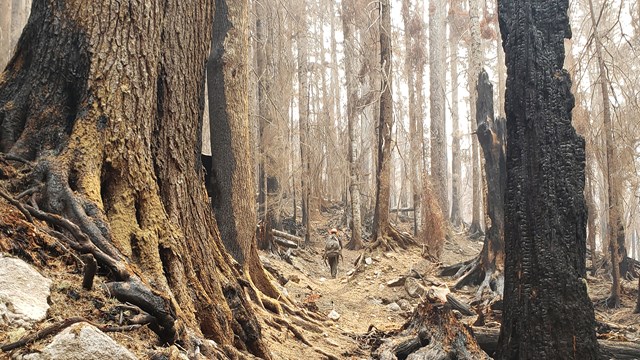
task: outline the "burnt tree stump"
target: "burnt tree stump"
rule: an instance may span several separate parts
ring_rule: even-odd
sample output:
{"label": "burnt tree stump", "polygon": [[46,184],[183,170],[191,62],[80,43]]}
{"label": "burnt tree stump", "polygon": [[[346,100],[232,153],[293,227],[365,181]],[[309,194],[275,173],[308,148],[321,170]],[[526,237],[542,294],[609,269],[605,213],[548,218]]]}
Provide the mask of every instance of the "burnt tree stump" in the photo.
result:
{"label": "burnt tree stump", "polygon": [[571,124],[571,113],[574,103],[569,75],[563,68],[565,38],[571,38],[567,12],[568,0],[543,1],[539,0],[499,1],[499,21],[507,66],[507,87],[505,108],[507,117],[507,139],[506,158],[507,180],[505,203],[505,267],[504,316],[495,359],[598,359],[599,349],[596,339],[594,313],[583,278],[586,272],[586,207],[583,193],[585,182],[585,144]]}

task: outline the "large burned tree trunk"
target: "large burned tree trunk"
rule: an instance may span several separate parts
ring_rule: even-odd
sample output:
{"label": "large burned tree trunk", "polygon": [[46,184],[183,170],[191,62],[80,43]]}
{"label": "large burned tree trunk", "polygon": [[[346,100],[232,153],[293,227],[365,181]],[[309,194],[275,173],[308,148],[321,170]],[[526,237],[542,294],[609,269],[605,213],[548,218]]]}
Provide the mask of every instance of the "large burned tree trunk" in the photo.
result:
{"label": "large burned tree trunk", "polygon": [[574,105],[568,72],[562,68],[564,56],[564,39],[571,36],[567,15],[568,1],[513,0],[499,2],[499,18],[508,67],[506,102],[507,128],[507,182],[505,206],[505,270],[504,315],[496,359],[596,359],[599,352],[594,330],[594,312],[585,286],[586,214],[583,192],[584,186],[584,141],[576,133],[571,124],[571,111]]}
{"label": "large burned tree trunk", "polygon": [[222,245],[204,187],[200,151],[204,67],[209,49],[213,8],[210,2],[167,1],[156,3],[133,1],[124,6],[102,1],[72,1],[62,2],[39,1],[34,3],[31,17],[17,46],[16,52],[0,79],[0,151],[28,159],[34,163],[29,180],[39,191],[35,198],[40,209],[67,219],[75,226],[66,226],[80,246],[71,246],[82,252],[91,251],[110,274],[109,292],[122,301],[130,301],[155,317],[159,324],[157,331],[163,343],[179,340],[187,347],[194,346],[189,337],[203,335],[216,341],[222,348],[237,347],[261,356],[267,356],[256,320],[236,279],[239,275]]}

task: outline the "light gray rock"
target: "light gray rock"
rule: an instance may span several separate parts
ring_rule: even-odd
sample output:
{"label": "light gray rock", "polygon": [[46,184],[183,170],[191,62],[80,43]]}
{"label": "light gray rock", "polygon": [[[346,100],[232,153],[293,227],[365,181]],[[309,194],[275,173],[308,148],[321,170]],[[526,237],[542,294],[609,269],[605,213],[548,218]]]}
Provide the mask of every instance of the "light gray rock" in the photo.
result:
{"label": "light gray rock", "polygon": [[30,265],[22,260],[15,258],[7,257],[0,254],[0,325],[7,325],[13,327],[22,327],[29,328],[33,324],[42,320],[46,317],[47,311],[49,307],[48,300],[50,293],[51,280],[43,276]]}
{"label": "light gray rock", "polygon": [[114,359],[125,360],[135,360],[138,358],[127,349],[117,343],[111,338],[92,325],[85,323],[76,323],[64,330],[54,337],[50,344],[45,347],[42,352],[25,355],[23,360],[110,360]]}
{"label": "light gray rock", "polygon": [[402,309],[401,308],[397,303],[394,302],[387,305],[387,310],[391,312],[398,312]]}
{"label": "light gray rock", "polygon": [[333,319],[331,320],[337,321],[341,316],[337,311],[333,310],[328,314],[328,318]]}
{"label": "light gray rock", "polygon": [[411,297],[416,298],[422,296],[425,292],[425,288],[419,282],[419,281],[414,278],[410,277],[407,277],[404,285],[406,291]]}

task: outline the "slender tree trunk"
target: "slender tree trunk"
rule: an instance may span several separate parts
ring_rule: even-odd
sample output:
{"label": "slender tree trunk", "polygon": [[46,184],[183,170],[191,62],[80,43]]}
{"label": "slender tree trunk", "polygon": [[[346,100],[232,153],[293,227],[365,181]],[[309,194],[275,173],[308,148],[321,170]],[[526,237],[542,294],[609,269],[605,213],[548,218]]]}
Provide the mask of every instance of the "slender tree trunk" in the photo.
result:
{"label": "slender tree trunk", "polygon": [[626,258],[626,251],[624,239],[624,227],[622,219],[620,195],[621,186],[617,169],[615,149],[615,145],[609,98],[608,84],[605,66],[602,53],[602,46],[593,6],[593,1],[589,0],[590,15],[594,33],[594,42],[599,71],[599,79],[603,104],[604,146],[606,150],[606,169],[608,204],[608,223],[607,230],[609,248],[611,256],[612,285],[610,297],[607,301],[608,306],[616,308],[620,306],[620,284],[621,272],[620,265],[622,260]]}
{"label": "slender tree trunk", "polygon": [[429,13],[429,29],[430,43],[429,47],[430,87],[431,151],[431,170],[434,193],[444,214],[449,214],[448,189],[448,163],[445,118],[445,82],[446,52],[445,29],[445,5],[436,0],[430,0]]}
{"label": "slender tree trunk", "polygon": [[335,158],[338,163],[332,165],[337,171],[334,170],[332,179],[334,186],[332,186],[335,198],[340,200],[345,190],[344,184],[345,176],[349,180],[350,174],[345,169],[344,165],[346,164],[348,169],[349,164],[343,160],[339,160],[348,150],[349,145],[342,141],[337,140],[343,138],[344,133],[339,132],[343,128],[344,121],[342,112],[341,93],[341,82],[338,76],[339,65],[337,57],[336,22],[336,3],[332,0],[326,0],[330,10],[331,42],[330,54],[331,62],[331,95],[333,108],[332,111],[333,116],[332,121],[338,128],[332,132],[333,140],[332,149],[335,153]]}
{"label": "slender tree trunk", "polygon": [[[154,328],[163,343],[181,340],[184,346],[195,347],[192,337],[206,336],[222,347],[239,347],[260,357],[270,357],[261,338],[260,326],[238,280],[242,275],[230,265],[232,261],[224,248],[205,192],[200,154],[205,67],[211,41],[212,3],[168,1],[152,6],[142,2],[132,2],[126,7],[114,7],[109,1],[69,1],[63,2],[34,2],[32,14],[0,85],[0,151],[26,158],[36,163],[38,171],[31,174],[34,184],[42,182],[46,185],[39,197],[38,208],[68,219],[82,235],[77,237],[109,273],[108,291],[121,301],[131,302],[156,318],[159,326]],[[216,353],[209,356],[220,359],[224,354]]]}
{"label": "slender tree trunk", "polygon": [[417,48],[417,43],[419,34],[423,27],[417,11],[410,11],[410,0],[403,0],[402,5],[402,14],[405,33],[404,39],[405,47],[405,73],[407,77],[407,81],[409,104],[409,152],[410,156],[409,167],[409,173],[411,185],[414,227],[414,237],[418,234],[419,229],[418,222],[421,204],[422,174],[422,151],[421,146],[423,134],[418,132],[418,123],[423,121],[419,113],[418,94],[422,89],[417,87],[418,81],[413,74],[419,75],[416,70],[417,70],[419,59],[418,52],[423,50]]}
{"label": "slender tree trunk", "polygon": [[378,125],[377,161],[376,176],[376,197],[374,217],[373,238],[376,241],[386,241],[382,238],[388,235],[389,221],[390,189],[391,150],[393,118],[392,79],[391,34],[390,5],[390,0],[382,0],[380,3],[380,11],[381,15],[380,26],[380,62],[382,69],[382,92],[380,96],[380,111]]}
{"label": "slender tree trunk", "polygon": [[[597,210],[592,187],[592,178],[591,171],[588,171],[586,175],[585,198],[588,212],[587,235],[587,242],[589,246],[591,254],[591,262],[592,264],[591,275],[596,277],[597,267],[596,242],[596,214]],[[586,163],[589,164],[588,160]]]}
{"label": "slender tree trunk", "polygon": [[504,107],[505,103],[506,79],[506,75],[505,56],[501,36],[496,36],[497,50],[497,64],[498,86],[498,116],[501,118],[506,118],[505,109]]}
{"label": "slender tree trunk", "polygon": [[300,145],[301,167],[302,168],[301,179],[302,222],[305,229],[305,245],[309,246],[311,229],[310,214],[311,179],[310,168],[310,147],[309,143],[310,139],[309,116],[309,91],[308,68],[308,54],[307,39],[308,33],[306,15],[306,1],[301,1],[297,20],[298,24],[297,45],[298,75],[298,111],[300,139]]}
{"label": "slender tree trunk", "polygon": [[347,93],[347,113],[349,144],[348,152],[349,160],[350,179],[349,188],[351,199],[350,205],[351,217],[351,238],[346,247],[352,250],[358,250],[363,247],[362,238],[362,229],[360,209],[361,205],[360,193],[359,164],[360,157],[358,151],[358,147],[361,141],[360,132],[357,128],[358,122],[357,113],[355,108],[357,96],[355,63],[356,59],[354,29],[352,22],[355,17],[355,10],[353,0],[342,0],[342,21],[344,41],[346,89]]}
{"label": "slender tree trunk", "polygon": [[[470,114],[471,128],[475,129],[476,110],[477,94],[476,84],[483,61],[483,57],[481,49],[479,6],[478,1],[474,0],[469,0],[470,31],[471,35],[471,39],[469,49],[469,67],[468,71],[470,102]],[[472,221],[468,233],[482,235],[482,226],[484,217],[482,213],[483,202],[482,187],[482,175],[480,171],[480,157],[477,137],[472,137],[472,154],[471,158],[472,166]]]}
{"label": "slender tree trunk", "polygon": [[453,0],[451,3],[451,8],[449,12],[449,22],[450,34],[449,38],[450,58],[450,71],[452,92],[451,99],[452,142],[452,185],[451,212],[450,221],[454,227],[458,227],[462,224],[461,205],[461,195],[462,171],[460,143],[459,112],[458,106],[459,102],[458,89],[459,85],[458,78],[458,46],[460,35],[460,30],[457,23],[459,20],[456,14],[461,13],[461,7],[460,0]]}
{"label": "slender tree trunk", "polygon": [[503,320],[495,359],[599,359],[599,350],[594,330],[595,322],[593,307],[587,293],[586,277],[586,208],[583,195],[584,187],[584,141],[571,126],[571,113],[574,103],[568,72],[562,68],[564,56],[564,39],[570,36],[567,10],[569,1],[556,2],[554,6],[535,0],[514,0],[499,3],[499,20],[507,61],[507,83],[506,104],[507,126],[507,183],[505,203],[505,281]]}

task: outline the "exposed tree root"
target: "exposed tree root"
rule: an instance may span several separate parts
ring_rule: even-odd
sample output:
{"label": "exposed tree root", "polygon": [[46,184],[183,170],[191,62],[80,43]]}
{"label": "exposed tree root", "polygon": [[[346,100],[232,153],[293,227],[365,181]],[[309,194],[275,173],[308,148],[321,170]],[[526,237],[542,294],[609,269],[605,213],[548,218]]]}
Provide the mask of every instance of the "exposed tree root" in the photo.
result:
{"label": "exposed tree root", "polygon": [[7,352],[34,342],[44,338],[50,335],[55,334],[76,323],[85,322],[94,326],[104,332],[116,332],[131,331],[139,328],[143,325],[138,324],[123,326],[113,326],[94,323],[82,317],[72,317],[60,322],[56,323],[34,333],[23,337],[17,341],[0,346],[0,350]]}
{"label": "exposed tree root", "polygon": [[476,292],[476,299],[480,299],[485,290],[489,289],[493,295],[502,295],[504,284],[504,273],[493,269],[491,267],[485,268],[482,262],[482,253],[474,258],[463,262],[446,267],[440,271],[440,276],[451,276],[458,279],[453,288],[458,290],[466,286],[479,286]]}
{"label": "exposed tree root", "polygon": [[417,246],[418,244],[412,235],[408,233],[404,232],[400,232],[397,228],[389,224],[383,232],[377,236],[376,240],[370,245],[367,247],[371,250],[374,250],[380,248],[384,251],[397,251],[397,246],[403,249],[406,249],[410,246]]}
{"label": "exposed tree root", "polygon": [[107,287],[111,295],[124,302],[130,302],[156,318],[157,327],[152,328],[160,337],[163,342],[172,343],[176,338],[176,330],[174,326],[176,316],[172,308],[171,302],[155,292],[130,270],[131,268],[113,245],[108,242],[101,231],[93,220],[86,214],[87,204],[83,205],[69,187],[65,174],[47,161],[43,161],[35,167],[34,172],[37,179],[46,180],[44,190],[44,200],[50,208],[56,209],[62,213],[70,212],[74,218],[73,222],[59,215],[41,210],[34,206],[23,204],[5,192],[0,190],[0,195],[10,203],[28,214],[27,220],[32,216],[65,230],[73,236],[74,241],[65,236],[58,236],[73,249],[81,254],[91,254],[99,264],[109,269],[116,282],[108,283]]}

